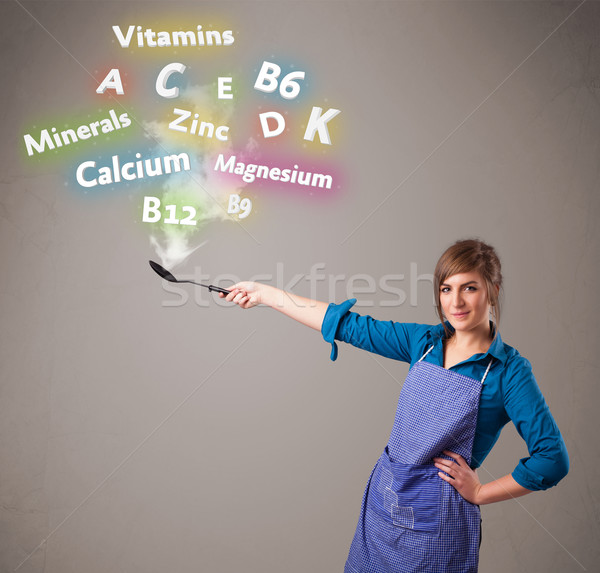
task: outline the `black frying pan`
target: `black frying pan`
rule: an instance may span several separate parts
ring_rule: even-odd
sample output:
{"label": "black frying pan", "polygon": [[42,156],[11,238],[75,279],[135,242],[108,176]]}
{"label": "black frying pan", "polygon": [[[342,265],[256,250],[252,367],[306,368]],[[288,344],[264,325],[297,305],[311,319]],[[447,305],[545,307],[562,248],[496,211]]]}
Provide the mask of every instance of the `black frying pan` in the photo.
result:
{"label": "black frying pan", "polygon": [[207,285],[189,280],[179,280],[171,273],[163,267],[150,259],[149,263],[152,269],[160,276],[164,279],[171,282],[180,283],[189,283],[204,287],[209,289],[210,292],[214,291],[226,294],[229,294],[231,291],[222,288],[217,286],[211,285]]}

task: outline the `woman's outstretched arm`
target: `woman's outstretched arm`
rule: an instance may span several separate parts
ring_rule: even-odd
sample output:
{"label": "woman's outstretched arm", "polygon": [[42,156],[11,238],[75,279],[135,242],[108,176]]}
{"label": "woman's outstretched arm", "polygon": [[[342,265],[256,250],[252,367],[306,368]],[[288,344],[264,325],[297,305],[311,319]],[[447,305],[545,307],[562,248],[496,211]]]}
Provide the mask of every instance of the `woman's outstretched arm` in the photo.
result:
{"label": "woman's outstretched arm", "polygon": [[328,307],[327,303],[302,297],[275,287],[256,282],[244,281],[236,284],[229,288],[230,294],[226,295],[219,293],[220,298],[224,298],[228,301],[236,304],[245,309],[261,304],[269,306],[297,321],[316,330],[320,330]]}

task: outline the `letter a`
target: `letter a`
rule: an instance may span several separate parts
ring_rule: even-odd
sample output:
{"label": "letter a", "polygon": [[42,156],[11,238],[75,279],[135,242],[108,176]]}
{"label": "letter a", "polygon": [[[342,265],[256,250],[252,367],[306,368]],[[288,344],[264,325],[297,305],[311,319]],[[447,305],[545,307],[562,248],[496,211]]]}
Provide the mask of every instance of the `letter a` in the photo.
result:
{"label": "letter a", "polygon": [[124,91],[121,80],[120,75],[119,69],[115,68],[110,70],[110,71],[95,92],[100,94],[105,92],[106,89],[114,89],[118,95],[123,95]]}

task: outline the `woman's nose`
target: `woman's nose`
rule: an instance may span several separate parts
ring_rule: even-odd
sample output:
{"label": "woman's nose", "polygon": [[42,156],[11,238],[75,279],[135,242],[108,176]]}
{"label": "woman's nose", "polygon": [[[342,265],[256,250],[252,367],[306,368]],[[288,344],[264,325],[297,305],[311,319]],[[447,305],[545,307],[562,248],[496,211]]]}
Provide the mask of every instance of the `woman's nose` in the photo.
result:
{"label": "woman's nose", "polygon": [[454,293],[453,299],[453,303],[455,307],[459,307],[462,306],[463,302],[464,302],[460,291]]}

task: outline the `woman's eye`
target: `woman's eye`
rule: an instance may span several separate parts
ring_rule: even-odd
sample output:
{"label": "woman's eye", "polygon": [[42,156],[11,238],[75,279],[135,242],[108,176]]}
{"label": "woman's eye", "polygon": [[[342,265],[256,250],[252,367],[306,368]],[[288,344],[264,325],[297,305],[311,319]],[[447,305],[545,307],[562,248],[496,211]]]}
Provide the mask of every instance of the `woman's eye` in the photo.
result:
{"label": "woman's eye", "polygon": [[439,292],[446,293],[450,291],[449,287],[443,287],[439,290],[441,291]]}
{"label": "woman's eye", "polygon": [[475,291],[478,289],[474,286],[467,286],[466,285],[465,290],[470,291]]}

